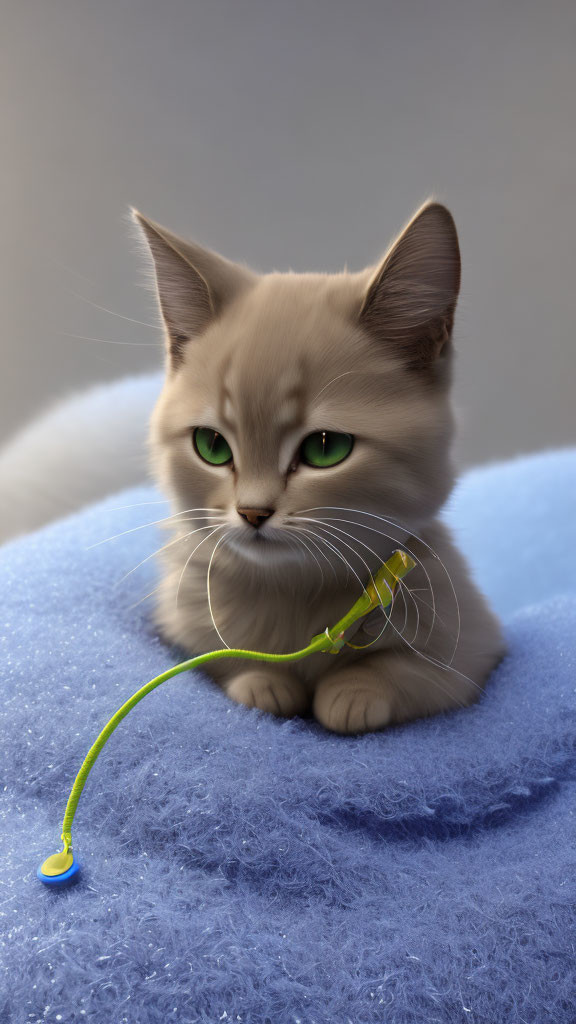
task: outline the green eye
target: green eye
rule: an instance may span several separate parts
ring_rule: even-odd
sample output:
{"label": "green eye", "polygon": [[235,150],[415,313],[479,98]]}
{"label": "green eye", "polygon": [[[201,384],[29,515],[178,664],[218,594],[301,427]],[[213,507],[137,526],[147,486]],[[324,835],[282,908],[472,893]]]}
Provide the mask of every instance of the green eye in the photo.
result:
{"label": "green eye", "polygon": [[210,464],[220,466],[228,464],[232,461],[232,452],[228,443],[220,433],[210,428],[198,427],[193,430],[193,441],[195,449],[201,458],[206,462]]}
{"label": "green eye", "polygon": [[319,468],[325,468],[333,466],[343,461],[350,453],[353,447],[354,439],[350,434],[327,431],[322,431],[311,434],[305,438],[301,447],[301,458],[306,464]]}

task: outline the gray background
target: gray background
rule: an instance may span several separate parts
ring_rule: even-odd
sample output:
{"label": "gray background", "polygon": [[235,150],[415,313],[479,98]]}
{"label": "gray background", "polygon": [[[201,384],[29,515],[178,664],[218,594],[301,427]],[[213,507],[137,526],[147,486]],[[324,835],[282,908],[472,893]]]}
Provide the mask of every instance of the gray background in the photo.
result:
{"label": "gray background", "polygon": [[34,414],[76,387],[161,365],[158,332],[97,309],[98,304],[140,321],[156,322],[124,213],[129,202],[176,230],[260,269],[357,269],[374,259],[430,191],[449,203],[459,228],[465,266],[458,328],[458,405],[461,411],[460,459],[467,464],[523,451],[576,442],[574,326],[576,7],[573,2],[386,2],[234,0],[3,0],[1,57],[2,135],[2,219],[0,279],[2,286],[0,441]]}

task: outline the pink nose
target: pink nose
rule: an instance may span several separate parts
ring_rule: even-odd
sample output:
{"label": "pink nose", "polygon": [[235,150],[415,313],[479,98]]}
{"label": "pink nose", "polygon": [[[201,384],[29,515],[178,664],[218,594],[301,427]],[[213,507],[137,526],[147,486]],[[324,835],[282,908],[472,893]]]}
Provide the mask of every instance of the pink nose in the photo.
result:
{"label": "pink nose", "polygon": [[275,509],[260,508],[237,508],[238,514],[255,528],[258,528],[274,513]]}

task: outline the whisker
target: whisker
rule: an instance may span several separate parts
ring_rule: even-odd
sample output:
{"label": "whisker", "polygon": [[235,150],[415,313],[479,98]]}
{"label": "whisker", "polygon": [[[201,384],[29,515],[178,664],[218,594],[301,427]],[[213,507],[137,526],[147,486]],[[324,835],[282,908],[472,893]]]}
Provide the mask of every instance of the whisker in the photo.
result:
{"label": "whisker", "polygon": [[[482,687],[469,677],[452,666],[451,663],[443,663],[420,651],[411,644],[396,628],[392,622],[390,616],[386,616],[386,611],[382,608],[383,613],[393,630],[406,645],[419,657],[438,668],[454,673],[464,679],[474,687],[481,693],[483,692]],[[468,706],[456,698],[454,694],[450,694],[435,678],[431,681],[448,696],[453,699],[463,708]],[[366,590],[358,574],[350,565],[352,571],[358,580],[364,590]],[[349,565],[346,559],[339,553],[343,560]],[[392,525],[397,526],[397,524],[392,523]],[[345,509],[349,511],[356,511],[352,510]]]}
{"label": "whisker", "polygon": [[[370,577],[371,583],[375,588],[375,582],[371,571],[365,559],[355,549],[340,538],[334,538],[335,540],[339,540],[357,556],[363,563]],[[404,622],[400,633],[403,637],[403,633],[407,625],[408,617],[408,605],[403,593],[402,594],[405,610]],[[386,619],[389,621],[392,611],[392,607],[389,614],[386,613],[380,601],[380,607],[381,607]],[[319,527],[320,529],[324,529],[329,532],[330,536],[334,537],[334,535],[328,527]],[[394,595],[392,591],[390,591],[392,599],[392,605],[394,600]],[[373,552],[378,560],[381,561],[380,557],[374,552]],[[332,529],[338,529],[337,527]],[[345,532],[344,530],[339,532]],[[418,621],[419,623],[419,616]]]}
{"label": "whisker", "polygon": [[76,292],[73,289],[67,288],[68,293],[97,309],[129,322],[157,331],[163,331],[161,324],[153,325],[116,312],[95,302],[92,300]]}
{"label": "whisker", "polygon": [[[319,540],[326,544],[337,555],[347,568],[347,570],[352,572],[360,584],[363,592],[367,594],[368,593],[364,584],[359,575],[348,560],[339,549],[334,546],[331,542],[327,541],[325,537],[321,537],[315,534]],[[374,583],[372,575],[368,567],[367,566],[372,583]]]}
{"label": "whisker", "polygon": [[162,581],[160,584],[147,594],[141,598],[133,604],[129,606],[127,610],[131,611],[138,607],[138,606],[158,592],[162,586]]}
{"label": "whisker", "polygon": [[[453,662],[459,643],[461,631],[461,615],[459,602],[454,584],[451,576],[445,564],[436,551],[421,537],[412,531],[411,535],[424,545],[441,567],[447,579],[451,589],[455,604],[456,609],[457,627],[454,649],[448,662],[450,666]],[[386,521],[397,529],[403,529],[399,525],[390,520]],[[434,614],[436,614],[435,609],[435,603],[433,590],[430,582],[431,597],[434,603]],[[431,580],[426,572],[426,574],[428,581]],[[423,563],[421,563],[423,569]]]}
{"label": "whisker", "polygon": [[89,336],[83,336],[66,332],[56,332],[59,336],[72,339],[90,342],[102,343],[112,345],[122,345],[148,347],[153,347],[159,350],[159,344],[156,342],[149,342],[127,341],[97,338]]}
{"label": "whisker", "polygon": [[153,505],[164,504],[169,503],[169,499],[164,499],[164,500],[141,502],[135,503],[128,505],[121,506],[108,508],[105,509],[106,512],[133,509],[131,508]]}
{"label": "whisker", "polygon": [[[323,585],[325,585],[325,579],[323,569],[315,554],[308,546],[302,537],[294,537],[288,537],[286,538],[293,541],[298,545],[299,544],[303,546],[308,553],[312,555],[317,565],[321,575],[320,583],[314,592],[311,600],[315,599],[317,595],[321,592]],[[326,557],[319,546],[316,546],[318,551]]]}
{"label": "whisker", "polygon": [[176,595],[176,609],[178,606],[178,600],[182,582],[187,568],[194,554],[204,542],[215,534],[219,530],[225,528],[228,524],[222,524],[213,528],[211,533],[202,539],[196,547],[195,547],[186,560],[179,579]]}
{"label": "whisker", "polygon": [[[428,583],[432,601],[432,622],[424,646],[428,644],[433,631],[436,617],[438,617],[436,610],[435,596],[430,576],[424,564],[411,547],[405,541],[402,546],[411,555],[421,568],[425,575]],[[383,531],[369,526],[365,524],[360,524],[350,520],[337,517],[319,517],[310,521],[319,521],[328,522],[334,521],[343,522],[369,530],[387,538],[396,543],[396,539]],[[297,515],[296,518],[303,518]]]}
{"label": "whisker", "polygon": [[[393,521],[385,517],[359,509],[337,506],[321,506],[299,511],[304,513],[317,510],[321,511],[326,510],[340,510],[369,516],[384,522],[405,533],[407,532],[426,547],[442,568],[447,578],[452,591],[456,607],[457,621],[457,635],[454,650],[448,663],[450,665],[454,659],[460,638],[461,628],[461,616],[459,603],[454,585],[451,577],[443,561],[434,549],[420,536],[412,530],[408,529]],[[431,595],[434,602],[433,589],[431,587]],[[413,554],[407,546],[406,550],[413,555]],[[293,513],[296,515],[300,513]]]}
{"label": "whisker", "polygon": [[207,600],[212,624],[216,632],[224,647],[230,649],[230,645],[228,645],[222,636],[216,624],[211,601],[210,578],[210,573],[213,559],[216,551],[220,543],[225,540],[229,533],[231,528],[217,540],[210,557],[207,572],[206,587],[207,585]]}
{"label": "whisker", "polygon": [[[337,581],[337,576],[336,572],[332,563],[328,557],[319,545],[314,539],[310,538],[312,543],[325,560],[326,560],[332,571],[336,581]],[[297,533],[299,532],[298,528],[295,528],[288,525],[287,530],[289,529],[293,533]],[[303,542],[303,538],[298,537],[298,541]]]}
{"label": "whisker", "polygon": [[[202,511],[214,511],[211,509],[192,509],[185,510],[149,523],[143,524],[133,528],[124,531],[88,546],[85,550],[90,550],[96,547],[136,531],[173,520],[180,522],[192,521],[192,519],[188,520],[178,520],[177,516],[185,515],[189,512]],[[211,517],[199,516],[195,519],[212,519],[218,517]]]}
{"label": "whisker", "polygon": [[[422,591],[428,593],[429,588],[411,588],[403,581],[402,581],[412,596],[414,600],[420,601],[424,606],[431,611],[434,611],[433,607],[419,595]],[[435,617],[444,627],[449,637],[454,639],[454,635],[451,628],[447,624],[444,618],[440,616],[436,608],[435,613]]]}
{"label": "whisker", "polygon": [[[381,563],[383,557],[376,552],[363,542],[350,533],[337,527],[332,527],[331,529],[343,534],[365,547]],[[401,632],[403,633],[407,625],[408,613],[408,608],[407,601],[404,595],[404,589],[410,594],[409,589],[399,577],[397,581],[400,586],[405,608],[405,617]],[[414,643],[418,634],[420,623],[420,617],[419,610],[413,597],[412,597],[417,619],[415,632],[411,642]],[[367,563],[362,558],[362,560],[368,569]],[[393,591],[391,592],[392,600],[394,597]],[[354,552],[360,557],[359,552]],[[349,544],[347,546],[354,550]],[[318,521],[324,522],[324,519]],[[391,608],[390,614],[393,612]]]}
{"label": "whisker", "polygon": [[[428,662],[438,668],[451,672],[460,677],[470,684],[481,694],[484,692],[482,687],[464,673],[458,670],[450,663],[445,663],[425,654],[414,647],[400,634],[398,634],[401,638],[417,656]],[[463,709],[468,706],[457,699],[454,694],[449,694],[435,679],[431,680],[444,692],[452,698],[456,699]],[[391,622],[393,629],[398,632],[395,628]]]}
{"label": "whisker", "polygon": [[[436,611],[434,594],[430,577],[424,565],[418,557],[407,544],[402,545],[413,557],[421,567],[428,581],[433,603],[431,609],[433,613],[432,622],[427,636],[424,645],[425,647],[429,643],[433,630],[436,617],[440,618]],[[311,518],[298,516],[297,518],[303,518],[307,521],[312,522],[330,522],[334,521],[343,522],[369,530],[394,541],[392,537],[381,530],[346,519],[335,517],[323,517]],[[345,531],[340,531],[365,547],[381,561],[381,557],[365,544],[353,535]],[[398,580],[400,586],[406,588],[411,594],[411,589],[406,585],[404,581]],[[418,620],[417,631],[419,627],[419,614],[417,609]],[[331,527],[336,530],[340,528]],[[413,642],[417,636],[416,632]]]}
{"label": "whisker", "polygon": [[164,545],[147,556],[133,568],[126,573],[123,577],[114,584],[115,588],[120,585],[133,573],[141,566],[171,546],[188,538],[197,532],[210,528],[210,526],[206,527],[200,527],[185,534],[174,538]]}
{"label": "whisker", "polygon": [[[307,544],[301,536],[297,535],[298,531],[293,530],[291,536],[285,537],[299,550],[303,546],[309,554],[315,557],[313,552],[309,549]],[[321,575],[321,579],[318,587],[315,591],[311,599],[313,602],[325,584],[325,578],[322,567],[320,562],[315,558],[316,563],[320,569]],[[309,537],[309,541],[329,564],[333,572],[336,580],[338,578],[331,563],[319,544]],[[301,565],[301,574],[304,575],[305,569],[304,565]],[[285,528],[287,533],[290,528]]]}
{"label": "whisker", "polygon": [[[323,537],[316,534],[312,531],[305,528],[299,527],[298,532],[305,533],[319,542],[324,544],[337,555],[347,568],[346,583],[349,578],[349,568],[348,564],[339,551],[329,542]],[[338,578],[335,573],[336,581]],[[365,588],[362,589],[366,592]]]}
{"label": "whisker", "polygon": [[340,374],[331,380],[321,388],[321,389],[314,397],[312,400],[314,403],[322,393],[330,386],[338,380],[347,375],[354,374],[362,373],[367,376],[367,372],[365,371],[349,370],[351,371],[346,371]]}
{"label": "whisker", "polygon": [[[64,263],[53,256],[49,254],[44,254],[44,258],[48,260],[52,265],[57,266],[62,270],[84,282],[91,286],[96,286],[97,282],[93,279],[81,273],[76,269],[68,266]],[[65,285],[65,290],[68,290]]]}
{"label": "whisker", "polygon": [[[482,688],[471,679],[463,673],[458,671],[452,666],[439,661],[420,651],[416,648],[404,637],[403,632],[398,630],[391,621],[391,616],[386,614],[385,609],[380,605],[383,614],[387,624],[389,623],[391,627],[403,643],[405,643],[414,654],[438,668],[447,670],[462,677],[468,682],[482,692]],[[323,536],[321,537],[313,532],[299,526],[298,530],[302,532],[309,533],[330,548],[343,563],[347,569],[351,571],[357,579],[363,591],[366,592],[366,588],[359,575],[348,560],[338,548],[337,548]],[[467,705],[461,701],[443,687],[437,679],[432,679],[433,684],[448,696],[455,700],[464,709]],[[366,562],[360,554],[351,548],[354,552],[363,562],[366,567],[371,579],[374,584],[373,576]],[[407,603],[403,593],[402,594],[407,617]],[[402,629],[404,629],[406,624],[406,618]],[[348,546],[344,541],[340,541]]]}

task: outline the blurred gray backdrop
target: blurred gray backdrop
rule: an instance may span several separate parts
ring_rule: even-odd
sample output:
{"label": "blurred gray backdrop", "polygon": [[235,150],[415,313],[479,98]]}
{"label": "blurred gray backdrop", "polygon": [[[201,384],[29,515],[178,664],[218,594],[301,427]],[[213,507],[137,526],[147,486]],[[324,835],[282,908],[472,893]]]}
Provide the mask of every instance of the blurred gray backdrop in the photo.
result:
{"label": "blurred gray backdrop", "polygon": [[2,287],[0,442],[31,416],[77,387],[162,365],[158,331],[115,315],[156,324],[125,215],[130,203],[178,231],[259,269],[357,269],[374,260],[421,201],[432,192],[452,207],[460,231],[464,270],[457,338],[459,350],[457,400],[461,418],[460,461],[464,464],[576,441],[576,344],[574,339],[576,4],[567,2],[437,0],[433,3],[308,0],[1,0],[2,218],[0,279]]}

